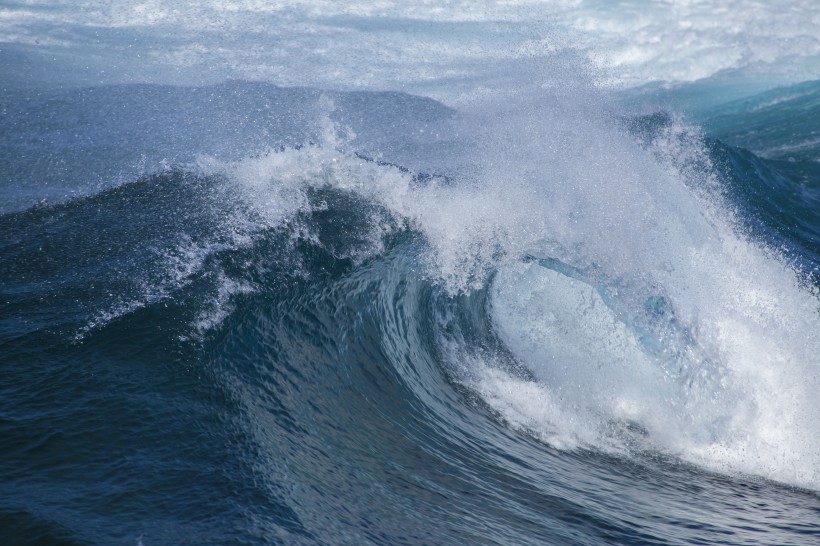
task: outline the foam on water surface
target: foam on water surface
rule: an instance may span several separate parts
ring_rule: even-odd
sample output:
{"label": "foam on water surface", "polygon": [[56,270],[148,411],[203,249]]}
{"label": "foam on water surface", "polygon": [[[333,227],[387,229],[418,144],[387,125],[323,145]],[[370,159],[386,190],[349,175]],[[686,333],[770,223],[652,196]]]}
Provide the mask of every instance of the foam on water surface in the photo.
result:
{"label": "foam on water surface", "polygon": [[820,39],[816,33],[820,15],[810,1],[782,0],[775,2],[714,1],[672,2],[528,1],[480,4],[459,2],[416,3],[396,1],[352,5],[327,2],[142,2],[124,6],[116,2],[70,2],[54,0],[0,7],[0,41],[23,52],[40,51],[46,64],[53,65],[51,76],[32,66],[18,77],[92,81],[96,83],[148,82],[201,84],[231,78],[265,80],[281,85],[312,85],[317,87],[371,89],[397,88],[440,98],[451,104],[473,94],[481,76],[491,72],[502,74],[508,60],[531,56],[545,57],[559,50],[578,50],[601,70],[600,80],[629,86],[654,81],[694,81],[728,71],[750,71],[764,78],[767,72],[781,83],[820,78]]}

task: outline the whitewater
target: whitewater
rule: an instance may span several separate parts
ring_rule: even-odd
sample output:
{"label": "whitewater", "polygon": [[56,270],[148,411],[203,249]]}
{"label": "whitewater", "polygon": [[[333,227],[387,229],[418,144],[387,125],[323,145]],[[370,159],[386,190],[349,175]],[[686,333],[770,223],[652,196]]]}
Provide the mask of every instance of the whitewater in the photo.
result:
{"label": "whitewater", "polygon": [[808,2],[629,1],[391,2],[345,5],[335,2],[70,2],[56,0],[0,5],[0,510],[0,537],[4,544],[809,544],[820,540],[820,36],[820,7]]}

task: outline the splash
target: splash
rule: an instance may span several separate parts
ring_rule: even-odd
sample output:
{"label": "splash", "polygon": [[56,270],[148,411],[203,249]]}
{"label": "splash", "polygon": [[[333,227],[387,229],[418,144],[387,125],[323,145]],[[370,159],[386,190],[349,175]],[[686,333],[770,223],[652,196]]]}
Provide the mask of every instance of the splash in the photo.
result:
{"label": "splash", "polygon": [[[538,92],[515,103],[487,103],[453,122],[471,135],[463,149],[475,167],[458,179],[434,178],[421,183],[403,169],[364,160],[344,150],[334,130],[329,144],[282,150],[218,168],[243,189],[248,200],[273,223],[309,206],[305,189],[328,187],[360,196],[389,212],[392,227],[420,232],[427,246],[424,261],[428,278],[453,296],[491,286],[489,310],[498,337],[533,377],[526,380],[509,373],[490,356],[461,347],[446,350],[455,369],[473,369],[461,377],[509,422],[557,446],[660,450],[717,470],[749,473],[810,487],[818,487],[818,462],[813,444],[818,430],[816,357],[820,348],[812,333],[820,328],[817,296],[781,258],[743,232],[721,194],[720,184],[696,131],[677,122],[648,141],[639,141],[624,130],[593,89],[567,96]],[[373,229],[374,242],[386,232]]]}

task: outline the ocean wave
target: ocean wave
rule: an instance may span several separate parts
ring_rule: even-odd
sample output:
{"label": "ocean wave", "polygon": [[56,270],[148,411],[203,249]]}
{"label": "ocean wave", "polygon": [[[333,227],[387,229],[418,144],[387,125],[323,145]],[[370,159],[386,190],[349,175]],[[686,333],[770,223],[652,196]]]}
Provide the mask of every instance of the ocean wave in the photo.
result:
{"label": "ocean wave", "polygon": [[[78,340],[143,308],[194,300],[189,329],[178,330],[180,339],[198,338],[220,327],[236,308],[237,297],[268,291],[273,282],[310,282],[318,274],[346,274],[389,253],[397,238],[411,234],[423,243],[411,260],[416,265],[399,275],[441,291],[446,310],[474,291],[488,294],[481,310],[485,340],[476,345],[454,337],[452,321],[440,307],[426,310],[439,318],[433,331],[443,358],[438,364],[479,395],[507,421],[556,446],[629,451],[638,430],[642,448],[666,452],[714,469],[755,474],[808,487],[818,486],[812,434],[817,420],[812,370],[818,349],[807,335],[818,327],[816,290],[771,247],[750,237],[727,196],[703,138],[664,117],[659,127],[625,130],[607,114],[552,106],[538,119],[529,114],[544,107],[535,102],[482,110],[475,118],[463,116],[455,123],[475,128],[465,152],[475,166],[468,179],[419,174],[343,150],[352,136],[329,120],[325,143],[278,149],[233,162],[204,156],[186,173],[160,175],[82,200],[6,218],[8,224],[30,224],[18,233],[39,245],[36,232],[57,219],[86,236],[63,250],[81,259],[52,271],[39,270],[25,258],[19,267],[55,286],[55,293],[80,290],[77,265],[102,272],[94,292],[81,304],[90,317],[79,329]],[[112,244],[122,248],[122,258],[90,248]],[[121,229],[113,233],[108,215],[116,216]],[[323,256],[318,272],[310,255]],[[745,153],[728,151],[739,162]]]}
{"label": "ocean wave", "polygon": [[[818,236],[810,163],[770,160],[720,140],[674,112],[629,113],[574,68],[574,55],[554,61],[565,79],[476,94],[459,110],[401,93],[339,93],[238,82],[194,89],[118,86],[60,94],[88,104],[65,107],[55,95],[11,112],[33,150],[78,149],[75,197],[16,208],[0,216],[0,335],[5,357],[0,425],[7,448],[2,462],[18,495],[0,497],[10,532],[83,541],[201,542],[364,543],[503,542],[529,543],[702,542],[718,539],[794,542],[816,533],[818,406]],[[86,165],[101,143],[45,138],[28,116],[39,108],[60,115],[42,122],[53,128],[81,111],[90,116],[85,135],[107,127],[113,151]],[[118,105],[133,91],[135,105],[165,105],[169,118],[155,117],[140,131],[121,121],[106,126],[93,112]],[[85,175],[129,163],[147,149],[145,170],[99,184]],[[263,101],[276,99],[279,109],[260,118]],[[225,115],[212,131],[200,113]],[[750,516],[766,522],[774,510],[778,525],[749,524]],[[176,99],[191,108],[173,116]]]}

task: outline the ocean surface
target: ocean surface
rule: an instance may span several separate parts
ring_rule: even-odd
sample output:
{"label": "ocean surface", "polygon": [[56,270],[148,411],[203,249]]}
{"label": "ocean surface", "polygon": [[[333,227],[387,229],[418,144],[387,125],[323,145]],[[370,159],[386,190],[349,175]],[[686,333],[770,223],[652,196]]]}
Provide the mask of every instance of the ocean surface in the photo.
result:
{"label": "ocean surface", "polygon": [[40,0],[0,4],[0,544],[8,545],[820,544],[820,32],[820,5],[809,1],[557,1],[374,3],[227,1],[139,2]]}

